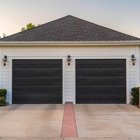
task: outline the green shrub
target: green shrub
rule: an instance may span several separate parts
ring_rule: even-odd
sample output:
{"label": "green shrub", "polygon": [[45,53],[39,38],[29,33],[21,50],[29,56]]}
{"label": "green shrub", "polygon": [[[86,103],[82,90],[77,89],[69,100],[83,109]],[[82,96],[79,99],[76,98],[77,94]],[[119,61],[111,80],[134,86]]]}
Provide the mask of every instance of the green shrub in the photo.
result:
{"label": "green shrub", "polygon": [[6,95],[7,91],[6,89],[0,89],[0,97],[3,97],[3,95],[6,99]]}
{"label": "green shrub", "polygon": [[6,96],[7,90],[5,89],[0,89],[0,106],[5,106],[6,104]]}
{"label": "green shrub", "polygon": [[5,106],[6,104],[6,99],[3,95],[1,98],[0,96],[0,106]]}
{"label": "green shrub", "polygon": [[135,87],[131,89],[131,97],[132,95],[131,100],[131,104],[136,105],[138,105],[139,101],[139,88],[137,87]]}

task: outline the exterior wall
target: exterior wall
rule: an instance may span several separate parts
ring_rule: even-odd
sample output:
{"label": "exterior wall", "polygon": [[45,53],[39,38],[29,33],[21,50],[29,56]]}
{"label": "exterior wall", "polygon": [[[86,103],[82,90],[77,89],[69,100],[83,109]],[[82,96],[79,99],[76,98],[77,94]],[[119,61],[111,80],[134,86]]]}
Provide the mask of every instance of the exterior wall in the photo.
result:
{"label": "exterior wall", "polygon": [[[16,47],[6,46],[0,48],[0,51],[1,61],[3,57],[5,55],[7,55],[8,59],[6,66],[4,66],[1,62],[0,69],[0,88],[4,88],[8,90],[7,101],[12,104],[12,59],[63,59],[64,66],[63,67],[63,103],[68,102],[74,102],[75,104],[75,59],[78,58],[85,59],[83,58],[96,59],[126,59],[127,65],[127,103],[131,102],[130,101],[130,92],[131,88],[137,86],[139,83],[139,64],[140,66],[139,55],[140,51],[138,46],[76,46],[72,45],[74,46],[34,46],[36,47],[30,46],[26,47],[20,46]],[[135,65],[133,67],[131,60],[131,55],[134,54],[137,60]],[[68,66],[67,61],[67,59],[66,61],[68,55],[70,55],[72,59],[70,66]]]}

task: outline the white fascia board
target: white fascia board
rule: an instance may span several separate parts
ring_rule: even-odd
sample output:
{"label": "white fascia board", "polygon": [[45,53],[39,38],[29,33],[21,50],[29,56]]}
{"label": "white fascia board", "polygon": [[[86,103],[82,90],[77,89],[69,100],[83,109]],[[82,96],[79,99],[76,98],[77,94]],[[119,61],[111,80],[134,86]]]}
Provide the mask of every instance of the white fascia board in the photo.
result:
{"label": "white fascia board", "polygon": [[0,44],[0,46],[26,46],[31,45],[29,46],[44,45],[54,45],[58,46],[62,45],[60,46],[65,45],[78,45],[76,46],[80,45],[78,46],[85,45],[103,45],[107,46],[112,45],[120,45],[129,46],[127,45],[132,46],[140,46],[140,41],[54,41],[56,42],[50,41],[36,41],[32,42],[26,41],[21,42],[23,41],[16,42],[18,41],[14,42],[16,41],[1,41]]}

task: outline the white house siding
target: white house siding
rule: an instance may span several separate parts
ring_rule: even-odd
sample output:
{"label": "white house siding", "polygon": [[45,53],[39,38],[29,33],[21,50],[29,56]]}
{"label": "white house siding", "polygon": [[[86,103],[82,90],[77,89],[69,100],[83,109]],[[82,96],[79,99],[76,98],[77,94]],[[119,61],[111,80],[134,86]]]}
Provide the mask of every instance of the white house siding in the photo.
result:
{"label": "white house siding", "polygon": [[[64,74],[64,86],[63,84],[64,90],[64,98],[63,103],[66,102],[74,102],[75,104],[75,59],[78,58],[83,58],[81,59],[88,58],[92,58],[90,59],[98,58],[96,59],[105,58],[116,58],[114,59],[121,58],[126,58],[127,60],[127,96],[127,103],[131,102],[130,101],[130,92],[131,88],[137,86],[139,83],[139,67],[140,63],[139,58],[139,47],[137,46],[76,46],[71,46],[24,46],[17,46],[19,47],[7,46],[1,47],[0,52],[1,58],[1,60],[5,54],[8,58],[8,62],[5,67],[1,62],[0,71],[1,69],[0,74],[1,79],[0,84],[0,88],[4,88],[8,90],[7,100],[10,104],[11,103],[12,95],[12,59],[53,59],[58,58],[63,59],[64,65],[65,65],[63,70]],[[135,66],[133,66],[131,60],[131,55],[133,54],[137,57],[137,61]],[[71,55],[72,61],[70,65],[69,67],[66,60],[67,56],[67,55]]]}

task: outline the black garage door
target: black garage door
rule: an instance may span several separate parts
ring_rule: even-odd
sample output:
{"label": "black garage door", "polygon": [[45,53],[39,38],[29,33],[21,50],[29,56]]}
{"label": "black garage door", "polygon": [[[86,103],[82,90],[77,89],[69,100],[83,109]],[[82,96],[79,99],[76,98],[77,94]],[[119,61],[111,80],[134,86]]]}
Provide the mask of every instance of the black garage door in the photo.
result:
{"label": "black garage door", "polygon": [[57,103],[62,103],[62,60],[58,59],[60,60],[48,59],[50,60],[13,60],[13,78],[12,93],[13,97],[12,98],[13,104],[48,104],[53,103],[53,104]]}
{"label": "black garage door", "polygon": [[91,59],[83,60],[80,59],[76,60],[76,103],[93,103],[97,104],[108,103],[112,103],[117,104],[122,103],[126,103],[126,60],[121,59],[117,60],[113,59],[114,60],[102,59]]}

